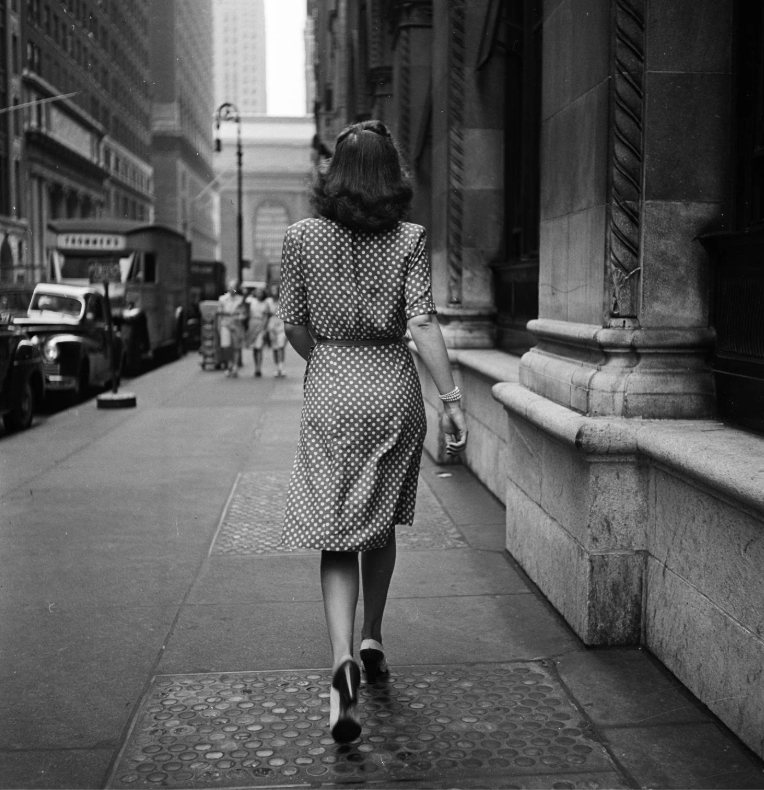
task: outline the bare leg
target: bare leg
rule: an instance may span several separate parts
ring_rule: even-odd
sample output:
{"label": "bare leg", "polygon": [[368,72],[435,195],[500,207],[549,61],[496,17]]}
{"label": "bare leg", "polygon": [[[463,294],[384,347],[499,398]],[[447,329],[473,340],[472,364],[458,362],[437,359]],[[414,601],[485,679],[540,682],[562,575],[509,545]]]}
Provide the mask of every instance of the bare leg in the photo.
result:
{"label": "bare leg", "polygon": [[284,349],[278,348],[273,350],[274,360],[277,370],[276,374],[278,378],[283,375]]}
{"label": "bare leg", "polygon": [[322,551],[321,560],[321,580],[325,613],[333,657],[333,665],[334,671],[346,659],[353,656],[353,635],[355,614],[359,589],[359,574],[357,552]]}
{"label": "bare leg", "polygon": [[396,560],[396,547],[395,532],[385,547],[368,551],[362,553],[361,558],[362,579],[364,600],[364,618],[362,630],[362,639],[373,639],[382,643],[381,627],[390,583]]}

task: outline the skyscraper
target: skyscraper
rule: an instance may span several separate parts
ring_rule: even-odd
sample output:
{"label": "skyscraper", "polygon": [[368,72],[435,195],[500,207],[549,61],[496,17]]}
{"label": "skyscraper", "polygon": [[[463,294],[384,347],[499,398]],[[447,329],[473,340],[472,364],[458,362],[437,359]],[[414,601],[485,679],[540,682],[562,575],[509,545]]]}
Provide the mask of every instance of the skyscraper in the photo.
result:
{"label": "skyscraper", "polygon": [[212,69],[212,0],[152,0],[150,4],[151,70],[153,85],[152,131],[152,161],[154,165],[156,221],[180,231],[192,243],[192,257],[199,259],[216,259],[218,250],[218,218],[217,193],[212,184],[212,130],[214,107]]}
{"label": "skyscraper", "polygon": [[227,102],[234,103],[242,114],[266,114],[265,23],[264,0],[214,0],[215,58],[215,100],[217,105]]}

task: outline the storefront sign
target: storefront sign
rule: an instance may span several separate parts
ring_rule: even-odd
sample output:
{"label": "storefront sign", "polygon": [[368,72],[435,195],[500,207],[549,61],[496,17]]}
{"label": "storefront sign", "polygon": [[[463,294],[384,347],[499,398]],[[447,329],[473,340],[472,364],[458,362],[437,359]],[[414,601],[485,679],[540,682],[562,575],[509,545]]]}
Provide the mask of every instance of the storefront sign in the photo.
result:
{"label": "storefront sign", "polygon": [[84,233],[67,233],[58,235],[57,244],[58,248],[64,250],[113,250],[117,251],[126,249],[126,237],[118,234]]}

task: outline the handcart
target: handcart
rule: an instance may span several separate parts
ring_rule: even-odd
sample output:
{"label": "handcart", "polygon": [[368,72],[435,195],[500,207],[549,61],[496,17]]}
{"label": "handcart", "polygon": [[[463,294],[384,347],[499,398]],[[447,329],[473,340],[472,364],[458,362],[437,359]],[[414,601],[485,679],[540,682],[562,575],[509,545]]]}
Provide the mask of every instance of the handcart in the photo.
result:
{"label": "handcart", "polygon": [[202,359],[200,364],[203,370],[209,366],[213,369],[220,369],[223,365],[220,343],[218,308],[218,301],[206,300],[199,303],[201,317],[200,340],[201,338],[200,352]]}

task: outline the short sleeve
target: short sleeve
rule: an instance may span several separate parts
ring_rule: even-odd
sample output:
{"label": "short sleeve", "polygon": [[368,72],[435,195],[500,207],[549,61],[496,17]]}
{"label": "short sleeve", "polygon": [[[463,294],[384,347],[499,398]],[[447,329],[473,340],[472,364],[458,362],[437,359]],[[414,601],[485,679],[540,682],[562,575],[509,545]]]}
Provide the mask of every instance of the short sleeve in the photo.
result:
{"label": "short sleeve", "polygon": [[282,250],[281,269],[281,280],[279,290],[279,305],[277,313],[282,320],[290,324],[305,325],[309,322],[308,304],[303,272],[302,242],[301,235],[298,229],[293,226],[287,229]]}
{"label": "short sleeve", "polygon": [[430,267],[426,242],[426,232],[423,227],[413,249],[406,273],[405,292],[405,314],[407,320],[421,314],[433,314],[437,312],[432,296]]}

